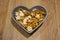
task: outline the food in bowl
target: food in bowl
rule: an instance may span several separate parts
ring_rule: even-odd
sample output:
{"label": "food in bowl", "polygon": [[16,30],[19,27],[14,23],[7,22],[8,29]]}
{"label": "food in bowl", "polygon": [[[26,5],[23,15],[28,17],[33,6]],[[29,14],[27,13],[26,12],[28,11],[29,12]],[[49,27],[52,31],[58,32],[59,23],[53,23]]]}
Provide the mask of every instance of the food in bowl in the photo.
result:
{"label": "food in bowl", "polygon": [[39,23],[43,20],[45,13],[43,10],[39,9],[33,9],[31,12],[27,10],[21,9],[23,8],[19,8],[15,13],[15,17],[18,23],[19,23],[27,30],[31,32]]}

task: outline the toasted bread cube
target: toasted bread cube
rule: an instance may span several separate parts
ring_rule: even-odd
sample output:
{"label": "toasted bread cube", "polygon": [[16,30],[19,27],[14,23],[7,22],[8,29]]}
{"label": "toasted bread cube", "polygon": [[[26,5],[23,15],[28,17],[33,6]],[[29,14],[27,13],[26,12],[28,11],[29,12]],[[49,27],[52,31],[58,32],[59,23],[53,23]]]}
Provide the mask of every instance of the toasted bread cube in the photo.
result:
{"label": "toasted bread cube", "polygon": [[16,16],[16,20],[20,20],[20,16]]}
{"label": "toasted bread cube", "polygon": [[40,18],[40,14],[36,14],[36,16],[35,17],[39,19]]}
{"label": "toasted bread cube", "polygon": [[34,29],[30,26],[28,26],[27,29],[28,31],[32,31]]}
{"label": "toasted bread cube", "polygon": [[23,16],[24,16],[24,13],[22,11],[18,11],[21,13],[18,15]]}

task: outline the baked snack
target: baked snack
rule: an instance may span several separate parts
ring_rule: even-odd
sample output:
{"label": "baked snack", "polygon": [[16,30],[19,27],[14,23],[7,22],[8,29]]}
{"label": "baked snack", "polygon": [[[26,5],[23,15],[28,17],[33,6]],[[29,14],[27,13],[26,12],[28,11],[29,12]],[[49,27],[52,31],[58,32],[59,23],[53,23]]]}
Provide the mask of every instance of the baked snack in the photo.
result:
{"label": "baked snack", "polygon": [[39,9],[33,9],[32,12],[30,12],[21,8],[19,8],[15,13],[15,17],[18,23],[19,23],[25,28],[27,29],[25,30],[32,31],[43,19],[44,17],[44,13],[45,14],[43,10]]}

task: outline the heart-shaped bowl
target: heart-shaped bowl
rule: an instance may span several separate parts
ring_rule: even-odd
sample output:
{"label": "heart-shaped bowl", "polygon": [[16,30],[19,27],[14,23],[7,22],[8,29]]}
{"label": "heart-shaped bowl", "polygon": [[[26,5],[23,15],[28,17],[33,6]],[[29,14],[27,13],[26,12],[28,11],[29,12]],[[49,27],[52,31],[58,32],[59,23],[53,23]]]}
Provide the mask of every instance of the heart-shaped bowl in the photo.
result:
{"label": "heart-shaped bowl", "polygon": [[[13,21],[17,24],[15,25],[20,25],[16,27],[22,28],[24,31],[25,31],[30,34],[34,32],[34,30],[35,32],[37,28],[38,29],[43,23],[47,17],[47,12],[46,8],[45,8],[41,6],[35,6],[29,9],[24,6],[18,6],[15,8],[14,9],[12,12],[12,17]],[[34,28],[31,32],[25,29],[22,25],[18,23],[15,17],[15,13],[17,10],[18,9],[21,8],[23,9],[31,12],[34,8],[38,9],[42,9],[45,13],[43,20]]]}

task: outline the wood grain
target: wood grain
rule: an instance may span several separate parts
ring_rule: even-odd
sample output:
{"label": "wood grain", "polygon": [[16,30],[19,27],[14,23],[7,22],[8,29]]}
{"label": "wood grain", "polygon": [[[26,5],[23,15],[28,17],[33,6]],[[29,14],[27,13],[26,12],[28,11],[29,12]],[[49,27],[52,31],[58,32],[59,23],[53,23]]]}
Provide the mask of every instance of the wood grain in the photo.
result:
{"label": "wood grain", "polygon": [[6,17],[8,5],[8,0],[4,1],[5,0],[0,0],[0,33],[1,31],[4,26]]}
{"label": "wood grain", "polygon": [[[4,21],[0,21],[0,25],[2,23],[5,23],[3,25],[5,26],[3,30],[2,40],[60,40],[60,13],[59,15],[60,11],[60,5],[59,7],[60,3],[60,0],[9,0],[8,9],[6,15],[6,17],[0,19],[2,20],[5,19],[7,19],[3,22]],[[29,36],[26,36],[29,34],[21,33],[24,31],[20,31],[16,28],[15,27],[12,23],[11,20],[11,14],[13,9],[17,6],[20,6],[18,5],[23,5],[29,8],[34,7],[32,6],[39,5],[43,6],[47,9],[48,15],[48,16],[46,20],[40,28],[33,34]],[[2,24],[1,27],[3,27]],[[5,15],[4,14],[4,16],[5,16]],[[0,15],[0,17],[1,17],[1,16]],[[2,33],[1,32],[1,34],[2,34]]]}
{"label": "wood grain", "polygon": [[0,40],[2,39],[3,30],[5,26],[6,15],[7,15],[8,3],[9,3],[8,0],[0,0]]}
{"label": "wood grain", "polygon": [[60,40],[60,0],[55,0],[56,7],[56,11],[57,15],[56,14],[57,18],[57,20],[58,24],[57,22],[58,28],[58,32],[56,38],[56,40]]}

